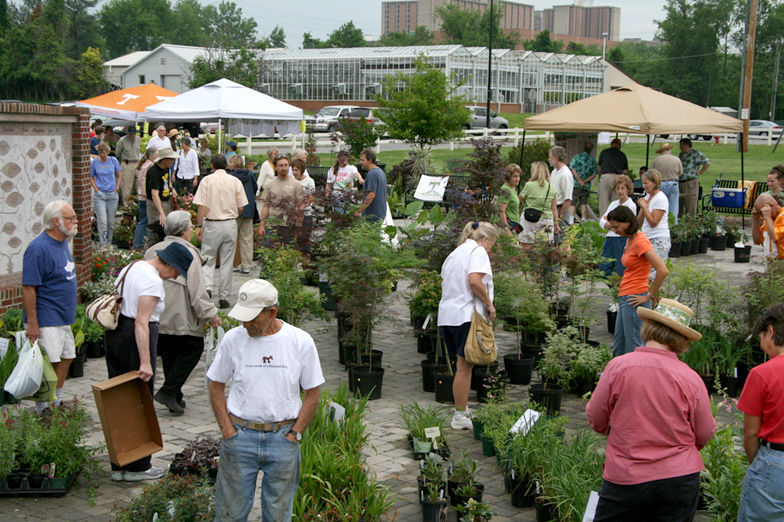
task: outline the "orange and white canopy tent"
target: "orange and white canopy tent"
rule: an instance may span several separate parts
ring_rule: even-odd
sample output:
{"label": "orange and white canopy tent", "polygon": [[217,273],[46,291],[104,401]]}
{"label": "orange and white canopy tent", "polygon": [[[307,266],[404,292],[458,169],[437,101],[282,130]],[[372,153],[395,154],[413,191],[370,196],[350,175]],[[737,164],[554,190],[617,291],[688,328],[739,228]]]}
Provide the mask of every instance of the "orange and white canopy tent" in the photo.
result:
{"label": "orange and white canopy tent", "polygon": [[144,114],[147,107],[177,96],[179,94],[154,84],[144,84],[136,87],[114,91],[92,98],[76,102],[76,106],[91,108],[91,113],[135,122],[144,120]]}

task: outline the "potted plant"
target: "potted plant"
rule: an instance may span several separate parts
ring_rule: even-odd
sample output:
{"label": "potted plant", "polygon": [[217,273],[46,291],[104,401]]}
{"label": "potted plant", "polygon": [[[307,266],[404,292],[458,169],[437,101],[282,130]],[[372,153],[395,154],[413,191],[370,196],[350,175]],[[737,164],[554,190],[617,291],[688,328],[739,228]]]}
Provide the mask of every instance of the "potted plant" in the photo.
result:
{"label": "potted plant", "polygon": [[411,268],[421,265],[409,249],[396,250],[388,243],[381,240],[379,227],[361,218],[345,231],[339,244],[334,246],[334,254],[322,261],[331,283],[333,293],[337,298],[339,311],[345,315],[351,328],[343,337],[355,346],[357,365],[349,368],[349,378],[361,393],[373,399],[380,398],[384,372],[380,362],[380,351],[372,351],[371,329],[386,308],[385,297],[391,291],[398,269]]}
{"label": "potted plant", "polygon": [[741,232],[737,234],[737,241],[734,245],[734,263],[749,263],[751,255],[751,246],[749,243],[751,238],[747,233]]}
{"label": "potted plant", "polygon": [[726,244],[729,246],[733,246],[738,239],[738,235],[741,229],[742,222],[740,217],[726,216],[722,219],[724,220],[723,227],[725,231],[727,236],[727,240]]}
{"label": "potted plant", "polygon": [[603,343],[597,346],[585,345],[576,355],[571,365],[572,369],[572,376],[574,391],[578,396],[583,396],[587,393],[592,392],[595,387],[601,373],[612,358],[612,349]]}
{"label": "potted plant", "polygon": [[[441,296],[441,284],[442,280],[439,272],[430,270],[421,270],[414,280],[415,292],[410,296],[409,307],[412,320],[417,336],[419,353],[426,353],[434,349],[436,340],[437,320],[437,314]],[[427,329],[422,328],[428,316],[430,316]]]}
{"label": "potted plant", "polygon": [[179,476],[170,474],[155,483],[142,486],[142,494],[131,499],[125,506],[115,508],[117,522],[143,522],[149,520],[211,520],[215,518],[214,501],[215,488],[207,479],[196,476]]}
{"label": "potted plant", "polygon": [[691,342],[688,350],[680,355],[681,360],[701,376],[709,393],[713,390],[716,378],[714,371],[714,355],[716,351],[717,340],[714,331],[707,329],[700,329],[703,337],[698,341]]}
{"label": "potted plant", "polygon": [[669,253],[669,257],[674,258],[680,257],[683,255],[688,255],[688,248],[684,253],[684,248],[687,243],[688,232],[686,224],[681,221],[681,222],[670,224],[671,248]]}
{"label": "potted plant", "polygon": [[[431,405],[424,408],[414,401],[410,401],[400,407],[400,415],[403,425],[408,432],[407,438],[415,458],[422,459],[427,454],[433,451],[444,457],[448,456],[449,452],[445,435],[445,430],[449,413],[443,408],[435,405]],[[435,440],[435,448],[433,439],[426,437],[426,428],[439,428],[440,435]]]}
{"label": "potted plant", "polygon": [[442,522],[446,518],[448,511],[449,500],[447,496],[447,485],[444,476],[444,468],[442,463],[433,458],[428,457],[421,461],[421,473],[419,477],[420,497],[420,501],[423,522]]}
{"label": "potted plant", "polygon": [[471,498],[464,504],[456,506],[457,513],[461,515],[458,522],[486,522],[490,521],[495,513],[490,509],[490,505],[484,502],[478,501]]}
{"label": "potted plant", "polygon": [[570,326],[549,334],[543,350],[544,354],[543,360],[539,361],[537,369],[543,382],[539,384],[532,384],[529,388],[529,396],[532,401],[546,408],[548,414],[553,415],[560,411],[561,400],[564,390],[568,390],[573,378],[572,374],[573,370],[572,364],[575,357],[586,345],[582,343],[579,331],[574,327]]}
{"label": "potted plant", "polygon": [[737,369],[739,362],[748,356],[751,352],[750,345],[731,336],[723,335],[718,338],[715,348],[714,360],[716,369],[718,373],[721,386],[730,397],[735,397],[738,392],[738,380]]}
{"label": "potted plant", "polygon": [[476,462],[471,459],[467,450],[461,450],[456,457],[452,459],[448,477],[448,492],[452,506],[458,506],[459,500],[456,495],[456,490],[464,486],[469,486],[462,491],[465,493],[473,493],[475,500],[481,500],[481,492],[485,487],[480,483],[476,482],[475,478],[476,468]]}

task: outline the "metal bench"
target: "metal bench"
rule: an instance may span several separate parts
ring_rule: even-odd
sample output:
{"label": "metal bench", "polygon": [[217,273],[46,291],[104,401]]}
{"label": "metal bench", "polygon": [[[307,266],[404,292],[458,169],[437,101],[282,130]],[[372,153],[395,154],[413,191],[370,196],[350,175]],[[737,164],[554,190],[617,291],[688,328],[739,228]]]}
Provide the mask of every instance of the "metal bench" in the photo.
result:
{"label": "metal bench", "polygon": [[[731,214],[750,214],[757,197],[768,189],[767,181],[759,181],[754,183],[751,187],[746,190],[744,205],[738,208],[730,207],[714,206],[712,199],[712,191],[702,195],[702,187],[700,187],[700,196],[701,206],[703,211],[712,211]],[[732,188],[736,189],[741,188],[739,180],[722,180],[720,176],[716,183],[712,188],[723,188],[727,189]]]}
{"label": "metal bench", "polygon": [[324,186],[326,183],[328,173],[332,166],[312,166],[308,165],[306,169],[309,175],[314,181],[317,186]]}

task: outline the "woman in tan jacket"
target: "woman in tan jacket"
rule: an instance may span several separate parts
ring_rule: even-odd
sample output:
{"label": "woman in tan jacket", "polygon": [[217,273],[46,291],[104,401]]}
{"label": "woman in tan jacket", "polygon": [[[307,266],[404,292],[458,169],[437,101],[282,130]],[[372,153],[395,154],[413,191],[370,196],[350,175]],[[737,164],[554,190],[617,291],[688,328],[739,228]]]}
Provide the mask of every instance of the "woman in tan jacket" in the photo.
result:
{"label": "woman in tan jacket", "polygon": [[176,242],[188,248],[193,257],[186,279],[181,276],[164,282],[165,297],[164,302],[165,306],[160,318],[158,352],[162,359],[165,379],[164,384],[154,396],[156,401],[166,406],[173,415],[182,415],[186,406],[182,392],[182,387],[192,371],[198,363],[203,351],[205,326],[218,327],[221,321],[217,314],[217,309],[207,292],[202,266],[206,261],[199,250],[190,242],[193,231],[190,212],[184,211],[174,211],[167,216],[164,240],[148,249],[145,255],[145,260],[156,256],[155,251]]}

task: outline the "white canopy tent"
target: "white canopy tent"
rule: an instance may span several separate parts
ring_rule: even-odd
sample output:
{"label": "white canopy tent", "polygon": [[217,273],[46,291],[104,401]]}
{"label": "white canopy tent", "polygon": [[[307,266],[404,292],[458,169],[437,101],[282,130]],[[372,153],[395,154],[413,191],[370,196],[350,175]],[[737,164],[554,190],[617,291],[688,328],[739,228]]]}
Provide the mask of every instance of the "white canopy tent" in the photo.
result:
{"label": "white canopy tent", "polygon": [[233,121],[248,134],[254,128],[259,134],[261,129],[273,129],[278,125],[280,134],[285,134],[280,127],[293,130],[304,117],[303,111],[299,108],[224,78],[184,93],[176,97],[154,105],[148,108],[144,116],[147,121]]}

